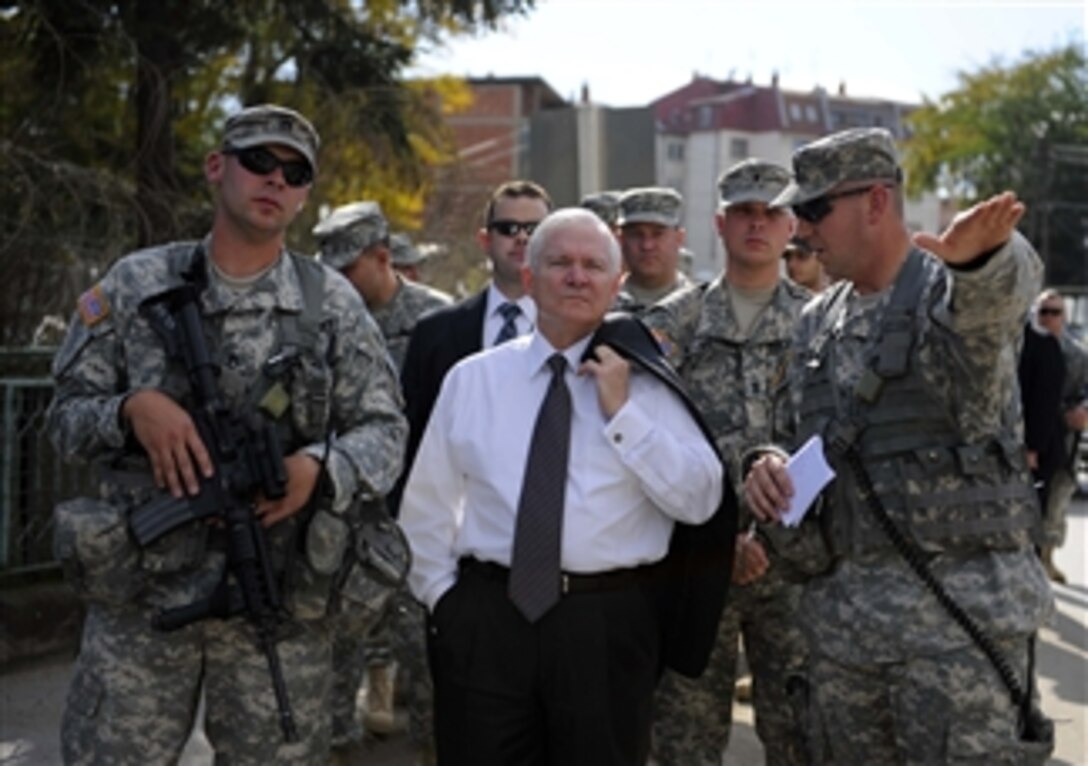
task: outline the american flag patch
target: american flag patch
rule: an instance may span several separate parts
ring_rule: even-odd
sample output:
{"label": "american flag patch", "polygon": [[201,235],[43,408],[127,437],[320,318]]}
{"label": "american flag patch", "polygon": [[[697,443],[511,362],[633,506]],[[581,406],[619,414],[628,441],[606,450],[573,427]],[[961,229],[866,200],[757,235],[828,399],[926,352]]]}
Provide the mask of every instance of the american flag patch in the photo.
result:
{"label": "american flag patch", "polygon": [[657,342],[663,354],[667,357],[671,357],[675,347],[675,345],[669,336],[662,331],[656,328],[651,330],[651,333]]}
{"label": "american flag patch", "polygon": [[110,312],[109,303],[99,283],[85,292],[78,298],[78,308],[81,319],[86,326],[91,327],[106,318]]}

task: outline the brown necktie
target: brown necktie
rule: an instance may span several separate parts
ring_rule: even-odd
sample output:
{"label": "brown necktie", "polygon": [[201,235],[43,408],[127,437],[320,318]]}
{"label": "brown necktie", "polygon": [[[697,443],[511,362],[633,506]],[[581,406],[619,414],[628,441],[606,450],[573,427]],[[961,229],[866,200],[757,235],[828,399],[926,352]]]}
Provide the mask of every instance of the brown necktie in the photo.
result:
{"label": "brown necktie", "polygon": [[567,475],[571,419],[571,404],[570,393],[564,379],[566,359],[556,352],[548,360],[553,376],[538,414],[530,445],[518,508],[509,583],[509,597],[530,622],[535,622],[558,601],[560,593],[560,556],[562,523]]}

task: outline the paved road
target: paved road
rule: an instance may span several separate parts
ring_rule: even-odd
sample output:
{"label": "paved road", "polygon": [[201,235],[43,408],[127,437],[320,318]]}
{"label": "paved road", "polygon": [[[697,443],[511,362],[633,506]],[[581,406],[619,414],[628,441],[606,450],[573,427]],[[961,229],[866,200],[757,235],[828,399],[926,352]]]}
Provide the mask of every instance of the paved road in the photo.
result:
{"label": "paved road", "polygon": [[[1044,710],[1056,721],[1057,746],[1051,766],[1088,766],[1088,586],[1088,500],[1081,496],[1073,505],[1067,544],[1058,552],[1057,561],[1070,580],[1068,585],[1054,587],[1057,611],[1053,620],[1042,632],[1039,647],[1039,685]],[[72,658],[54,656],[7,672],[0,676],[0,763],[4,766],[47,766],[60,763],[58,725]],[[723,761],[724,766],[751,766],[762,763],[762,752],[751,725],[751,707],[735,704],[734,740]],[[412,766],[412,758],[402,738],[375,745],[364,766]],[[201,737],[193,737],[181,766],[205,766],[211,763],[211,754]]]}

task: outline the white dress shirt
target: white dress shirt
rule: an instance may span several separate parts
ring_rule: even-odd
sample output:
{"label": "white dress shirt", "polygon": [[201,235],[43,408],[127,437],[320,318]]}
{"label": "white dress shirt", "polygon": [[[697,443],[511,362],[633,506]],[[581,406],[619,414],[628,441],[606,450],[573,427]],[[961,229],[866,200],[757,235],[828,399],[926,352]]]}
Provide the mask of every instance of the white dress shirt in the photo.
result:
{"label": "white dress shirt", "polygon": [[[509,566],[518,504],[532,430],[552,375],[546,361],[556,351],[540,334],[534,333],[463,359],[446,375],[403,495],[399,521],[411,544],[413,562],[409,583],[413,593],[431,608],[456,579],[459,558],[466,556]],[[666,554],[674,519],[695,524],[710,518],[721,500],[723,471],[721,464],[686,408],[673,392],[650,374],[632,368],[627,403],[607,422],[600,406],[594,376],[576,374],[588,337],[563,352],[569,362],[566,377],[572,400],[571,442],[562,535],[561,569],[574,573],[595,573],[660,561]]]}
{"label": "white dress shirt", "polygon": [[[500,306],[511,301],[496,288],[492,281],[488,287],[486,301],[481,348],[486,349],[495,346],[495,340],[505,322],[504,318],[499,311]],[[535,301],[527,294],[513,302],[518,305],[522,312],[515,318],[518,336],[524,335],[534,330],[536,315]]]}

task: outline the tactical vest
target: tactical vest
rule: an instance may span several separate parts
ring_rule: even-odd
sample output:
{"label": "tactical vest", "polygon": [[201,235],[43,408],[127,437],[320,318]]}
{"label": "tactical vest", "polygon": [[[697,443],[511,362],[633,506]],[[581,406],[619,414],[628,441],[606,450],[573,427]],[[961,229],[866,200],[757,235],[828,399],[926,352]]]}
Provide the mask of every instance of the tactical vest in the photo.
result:
{"label": "tactical vest", "polygon": [[[326,347],[335,340],[327,333],[323,339],[322,314],[325,275],[322,265],[302,256],[287,253],[299,279],[303,307],[301,313],[277,313],[278,338],[259,371],[247,387],[245,402],[231,402],[235,411],[259,412],[276,427],[284,457],[306,444],[324,441],[330,417],[333,375]],[[141,568],[149,573],[166,574],[188,571],[200,565],[208,550],[218,549],[225,545],[220,533],[205,524],[189,524],[164,536],[140,551]],[[132,441],[132,449],[108,465],[99,466],[99,474],[105,491],[123,506],[132,507],[148,502],[160,491],[154,488],[149,459]],[[267,541],[277,572],[292,569],[299,535],[308,523],[311,513],[301,513],[267,530]],[[160,293],[176,287],[193,278],[205,279],[205,264],[193,262],[198,242],[178,242],[167,247],[168,276]],[[178,360],[169,360],[160,387],[187,409],[193,404],[184,369]],[[213,362],[222,370],[223,366],[219,334],[205,317],[203,324]]]}
{"label": "tactical vest", "polygon": [[822,324],[806,351],[800,424],[802,434],[822,433],[837,478],[831,489],[830,506],[821,515],[825,537],[834,557],[851,556],[892,547],[889,539],[877,523],[844,456],[844,450],[853,445],[890,517],[909,539],[928,552],[968,552],[1022,548],[1029,545],[1041,518],[1022,443],[1013,431],[1012,411],[1005,413],[1003,430],[988,441],[966,444],[954,418],[937,391],[932,391],[918,368],[918,340],[927,318],[922,298],[927,272],[924,253],[914,248],[902,268],[876,334],[865,353],[867,368],[850,396],[841,396],[829,374],[835,362],[832,339],[852,285],[840,282],[826,303]]}

